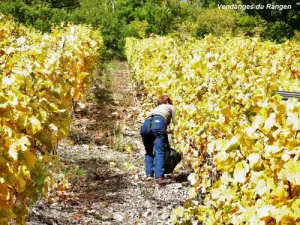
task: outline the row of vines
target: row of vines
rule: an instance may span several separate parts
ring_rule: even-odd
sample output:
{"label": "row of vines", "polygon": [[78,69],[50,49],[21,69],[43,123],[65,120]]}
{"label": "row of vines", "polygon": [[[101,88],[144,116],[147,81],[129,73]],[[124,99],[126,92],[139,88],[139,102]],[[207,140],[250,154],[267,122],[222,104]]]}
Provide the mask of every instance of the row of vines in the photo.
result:
{"label": "row of vines", "polygon": [[9,224],[12,219],[16,220],[17,224],[25,224],[30,200],[34,200],[43,195],[47,195],[50,189],[55,188],[55,183],[53,179],[54,159],[52,152],[58,140],[66,136],[71,121],[69,116],[73,101],[80,99],[86,88],[93,68],[97,63],[99,54],[102,47],[102,41],[98,32],[94,31],[89,27],[80,25],[76,26],[68,25],[61,28],[54,28],[50,34],[42,34],[32,29],[23,26],[0,15],[0,224]]}
{"label": "row of vines", "polygon": [[256,38],[230,37],[217,38],[209,36],[201,40],[180,40],[173,37],[153,37],[141,40],[129,38],[126,44],[126,55],[134,73],[134,79],[142,83],[149,96],[156,97],[161,94],[169,94],[177,111],[177,124],[174,128],[177,149],[183,152],[184,160],[190,164],[194,172],[189,176],[192,186],[189,192],[190,197],[183,206],[172,211],[172,221],[176,224],[191,224],[196,220],[206,225],[237,224],[263,225],[268,224],[300,224],[300,218],[300,116],[300,104],[296,98],[283,101],[277,90],[300,91],[300,44],[295,42],[277,44],[270,42],[263,42]]}

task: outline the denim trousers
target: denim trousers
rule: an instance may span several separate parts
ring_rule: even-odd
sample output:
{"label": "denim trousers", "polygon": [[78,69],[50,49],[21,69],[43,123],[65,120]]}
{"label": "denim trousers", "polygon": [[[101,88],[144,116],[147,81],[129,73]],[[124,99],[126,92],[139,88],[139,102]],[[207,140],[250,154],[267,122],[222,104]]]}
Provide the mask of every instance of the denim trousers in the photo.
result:
{"label": "denim trousers", "polygon": [[147,175],[155,175],[155,179],[156,178],[164,177],[164,160],[166,149],[169,145],[167,133],[166,128],[166,123],[165,119],[161,116],[153,116],[146,119],[143,124],[140,131],[145,149],[146,150],[145,157],[145,162],[146,166],[145,170]]}

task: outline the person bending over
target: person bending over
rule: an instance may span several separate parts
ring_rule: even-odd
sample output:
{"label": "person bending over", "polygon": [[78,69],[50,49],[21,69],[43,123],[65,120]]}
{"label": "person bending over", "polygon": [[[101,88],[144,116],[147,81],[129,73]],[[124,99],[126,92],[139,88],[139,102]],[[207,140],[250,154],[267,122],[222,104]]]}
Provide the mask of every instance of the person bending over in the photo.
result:
{"label": "person bending over", "polygon": [[167,127],[170,123],[172,118],[173,123],[175,126],[175,108],[172,104],[171,100],[168,95],[164,95],[159,97],[157,102],[158,106],[151,110],[148,116],[141,127],[140,132],[144,146],[146,151],[145,156],[145,171],[147,177],[155,177],[157,183],[163,183],[165,178],[164,173],[164,160],[166,149],[169,148],[168,136],[167,131]]}

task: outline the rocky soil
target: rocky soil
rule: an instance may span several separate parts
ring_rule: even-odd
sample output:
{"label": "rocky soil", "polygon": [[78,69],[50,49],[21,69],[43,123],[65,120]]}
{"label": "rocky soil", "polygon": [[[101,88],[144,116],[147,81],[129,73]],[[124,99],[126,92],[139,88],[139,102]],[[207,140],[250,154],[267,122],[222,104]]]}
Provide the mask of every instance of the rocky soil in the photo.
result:
{"label": "rocky soil", "polygon": [[117,61],[107,65],[105,72],[98,72],[89,96],[96,96],[87,102],[76,107],[74,115],[74,120],[69,138],[60,142],[57,151],[65,168],[64,172],[69,179],[71,185],[69,189],[59,192],[45,200],[40,200],[30,208],[29,225],[44,225],[91,224],[116,225],[122,224],[135,225],[169,225],[170,211],[183,203],[187,196],[188,183],[187,179],[188,171],[182,167],[169,176],[171,182],[162,186],[155,184],[154,180],[146,180],[144,173],[144,150],[139,133],[139,128],[142,122],[138,117],[138,113],[141,109],[141,94],[134,88],[129,79],[130,72],[127,63]]}

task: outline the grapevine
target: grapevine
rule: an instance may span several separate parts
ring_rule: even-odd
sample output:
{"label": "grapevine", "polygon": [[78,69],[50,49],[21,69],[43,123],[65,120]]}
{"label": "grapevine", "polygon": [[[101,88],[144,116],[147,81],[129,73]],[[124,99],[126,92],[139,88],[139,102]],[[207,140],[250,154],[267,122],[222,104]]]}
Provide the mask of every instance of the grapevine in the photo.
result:
{"label": "grapevine", "polygon": [[257,38],[229,37],[220,38],[209,36],[201,40],[188,39],[181,40],[168,36],[166,37],[153,37],[141,40],[130,38],[126,41],[126,55],[134,73],[134,80],[142,82],[149,96],[157,96],[163,94],[169,94],[177,110],[177,124],[174,129],[178,148],[183,152],[184,158],[192,167],[194,171],[189,177],[192,187],[189,192],[190,197],[183,206],[173,210],[172,221],[176,224],[189,224],[195,220],[207,225],[218,224],[298,224],[300,220],[300,143],[299,139],[300,121],[300,103],[295,99],[284,100],[275,93],[279,90],[300,91],[300,43],[288,41],[282,44],[261,41]]}
{"label": "grapevine", "polygon": [[16,23],[0,14],[0,141],[0,224],[9,224],[12,219],[16,220],[17,224],[26,224],[26,219],[28,212],[28,206],[30,199],[35,200],[41,195],[47,195],[49,188],[53,186],[52,174],[53,156],[52,152],[58,140],[66,136],[71,121],[69,117],[72,101],[82,98],[89,81],[89,77],[97,61],[102,45],[102,41],[98,33],[83,25],[68,25],[62,28],[54,28],[50,34],[44,34]]}

